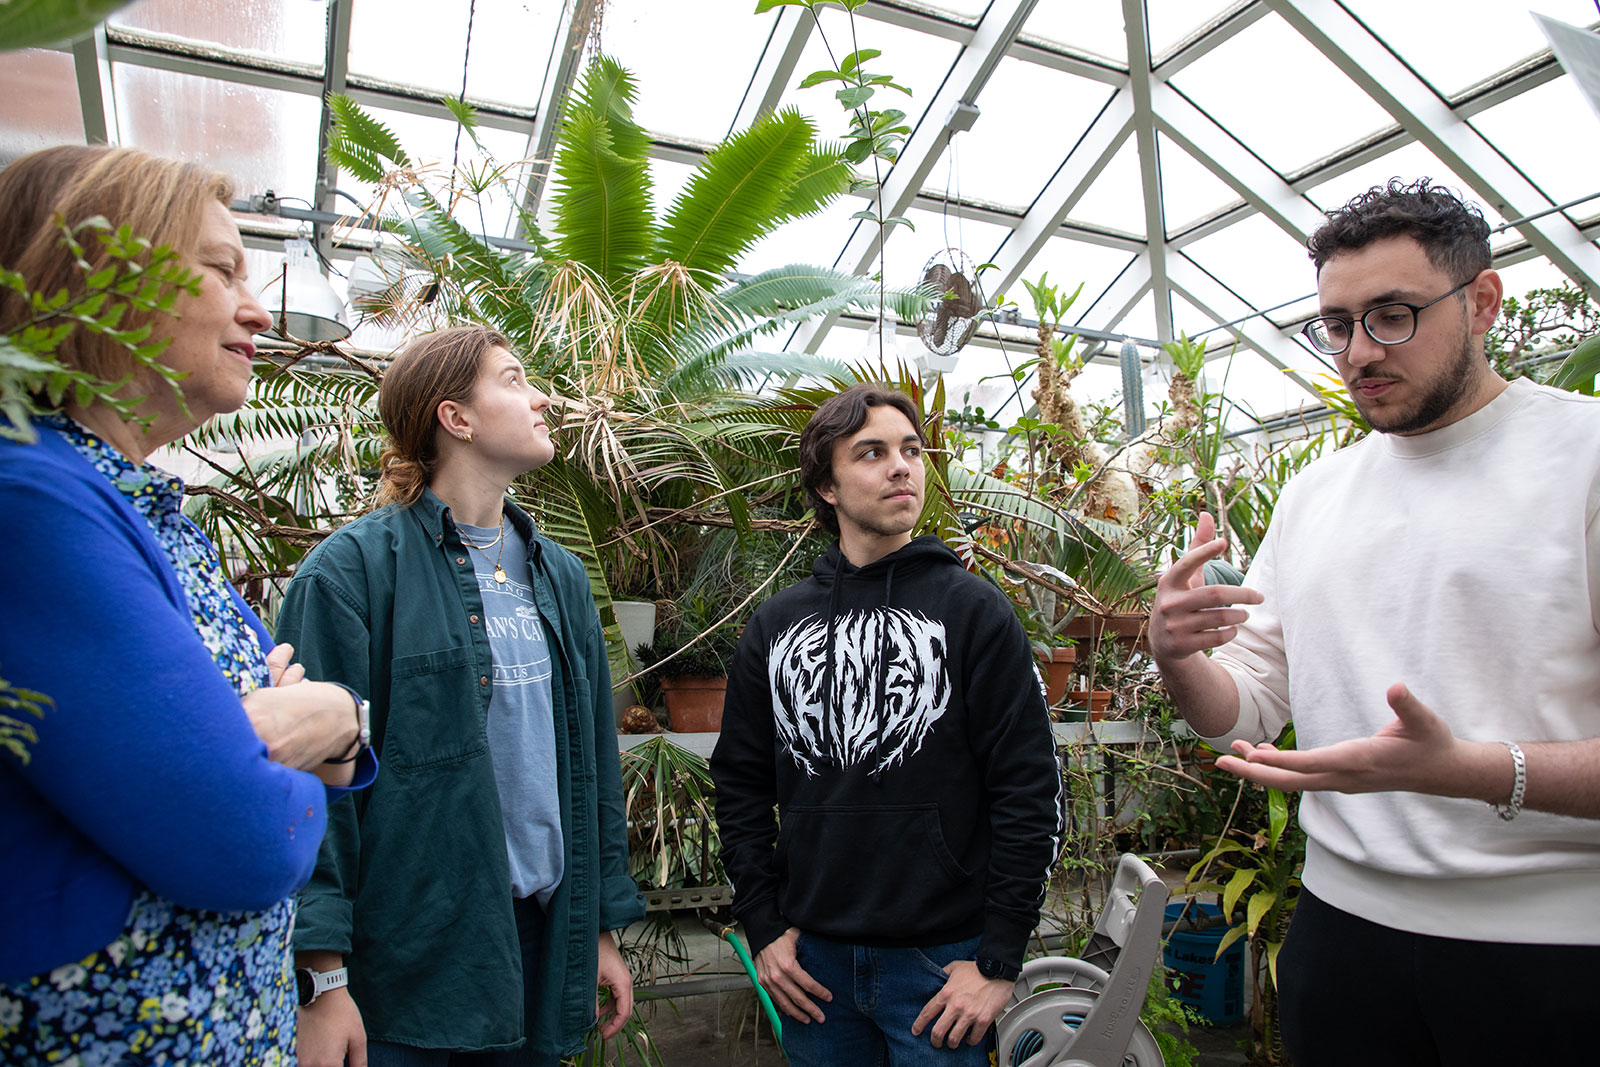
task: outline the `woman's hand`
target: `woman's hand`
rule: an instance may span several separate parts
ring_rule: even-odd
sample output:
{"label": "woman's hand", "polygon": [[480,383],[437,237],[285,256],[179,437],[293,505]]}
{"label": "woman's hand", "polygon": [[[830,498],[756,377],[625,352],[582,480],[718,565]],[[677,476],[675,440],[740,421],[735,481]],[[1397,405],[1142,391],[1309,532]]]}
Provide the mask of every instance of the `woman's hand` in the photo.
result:
{"label": "woman's hand", "polygon": [[602,1039],[609,1040],[617,1035],[631,1016],[634,1004],[631,974],[616,945],[610,931],[601,931],[598,936],[598,984],[609,989],[611,997],[603,1014],[597,998],[596,1015]]}
{"label": "woman's hand", "polygon": [[[337,988],[320,995],[311,1006],[298,1008],[298,1027],[297,1050],[300,1067],[367,1067],[366,1036],[360,1011],[346,988]],[[334,952],[296,953],[296,966],[322,971],[333,970],[344,965],[342,957]]]}
{"label": "woman's hand", "polygon": [[354,763],[328,764],[323,761],[347,756],[355,743],[360,723],[350,692],[330,683],[305,681],[303,667],[291,661],[293,648],[281,643],[267,657],[274,686],[250,692],[242,702],[256,733],[267,746],[270,760],[316,774],[326,785],[345,786],[353,779]]}

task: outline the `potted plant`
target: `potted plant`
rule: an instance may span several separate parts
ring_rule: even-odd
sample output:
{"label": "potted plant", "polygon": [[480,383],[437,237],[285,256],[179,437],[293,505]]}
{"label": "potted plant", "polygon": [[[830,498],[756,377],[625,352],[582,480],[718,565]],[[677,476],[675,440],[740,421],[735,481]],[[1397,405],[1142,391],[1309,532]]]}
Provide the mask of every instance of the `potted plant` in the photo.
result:
{"label": "potted plant", "polygon": [[637,655],[647,671],[660,665],[658,673],[672,731],[679,732],[712,732],[720,730],[723,699],[726,687],[726,674],[737,646],[739,632],[731,623],[718,623],[728,608],[703,591],[691,592],[670,605],[670,618],[658,623],[654,643],[637,647]]}

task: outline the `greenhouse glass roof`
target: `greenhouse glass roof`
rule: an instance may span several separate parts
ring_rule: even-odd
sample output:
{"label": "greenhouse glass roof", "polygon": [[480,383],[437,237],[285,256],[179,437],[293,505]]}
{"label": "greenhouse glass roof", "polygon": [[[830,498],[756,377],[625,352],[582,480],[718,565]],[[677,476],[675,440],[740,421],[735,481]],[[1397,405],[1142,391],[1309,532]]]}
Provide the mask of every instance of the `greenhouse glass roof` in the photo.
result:
{"label": "greenhouse glass roof", "polygon": [[[1330,369],[1295,336],[1315,302],[1304,240],[1326,209],[1387,178],[1429,176],[1466,192],[1498,228],[1493,244],[1509,295],[1570,281],[1600,299],[1600,118],[1554,57],[1532,11],[1596,33],[1600,0],[1464,0],[1447,6],[1379,0],[867,0],[852,25],[843,12],[782,7],[757,16],[750,0],[140,0],[74,43],[6,54],[0,68],[0,163],[53,143],[114,142],[208,162],[235,175],[241,199],[273,192],[285,208],[359,216],[377,191],[319,162],[327,92],[346,92],[394,130],[413,156],[447,165],[467,151],[509,162],[548,159],[562,102],[587,57],[602,50],[633,72],[640,87],[635,116],[653,135],[657,209],[664,212],[703,152],[768,108],[797,107],[831,138],[847,125],[829,87],[797,88],[801,78],[855,47],[880,49],[876,66],[913,91],[900,106],[915,130],[884,183],[887,212],[910,219],[883,242],[882,271],[890,284],[914,285],[930,255],[954,247],[983,264],[986,293],[1022,296],[1022,279],[1084,287],[1068,318],[1103,355],[1079,380],[1089,397],[1108,398],[1122,387],[1116,357],[1129,337],[1157,375],[1161,343],[1184,333],[1211,341],[1207,383],[1262,419],[1319,407],[1313,384]],[[849,196],[820,215],[776,230],[746,256],[741,272],[805,261],[869,274],[879,269],[874,227],[851,217],[865,202]],[[994,379],[1027,358],[1026,299],[1018,326],[982,330],[946,377],[948,390],[992,409],[1026,397]],[[871,320],[843,317],[794,332],[785,344],[851,359],[871,344]],[[276,274],[294,219],[240,212],[258,278]],[[516,237],[513,203],[491,198],[465,221],[494,236]],[[480,111],[479,145],[462,147],[442,95],[462,95]],[[343,226],[328,252],[336,275],[370,242]],[[353,342],[386,352],[399,338],[365,324]],[[896,339],[907,359],[922,350],[908,324]]]}

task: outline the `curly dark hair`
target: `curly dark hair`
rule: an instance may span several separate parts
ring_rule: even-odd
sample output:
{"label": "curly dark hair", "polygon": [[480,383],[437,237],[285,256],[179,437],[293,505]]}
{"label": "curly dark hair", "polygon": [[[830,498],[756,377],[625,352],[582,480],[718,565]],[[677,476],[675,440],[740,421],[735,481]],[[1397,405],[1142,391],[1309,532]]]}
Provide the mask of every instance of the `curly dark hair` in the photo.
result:
{"label": "curly dark hair", "polygon": [[1328,216],[1328,220],[1307,241],[1309,253],[1319,273],[1329,260],[1340,253],[1362,249],[1375,242],[1399,235],[1411,236],[1421,244],[1430,263],[1460,282],[1469,281],[1491,265],[1489,227],[1478,207],[1425,177],[1406,185],[1398,177],[1362,193]]}
{"label": "curly dark hair", "polygon": [[848,388],[821,404],[803,429],[799,444],[799,458],[802,484],[819,522],[830,532],[836,535],[840,532],[835,508],[820,496],[819,490],[833,483],[832,461],[834,444],[858,431],[866,423],[871,407],[889,406],[899,410],[910,421],[922,445],[927,443],[915,402],[906,394],[875,383],[862,383]]}

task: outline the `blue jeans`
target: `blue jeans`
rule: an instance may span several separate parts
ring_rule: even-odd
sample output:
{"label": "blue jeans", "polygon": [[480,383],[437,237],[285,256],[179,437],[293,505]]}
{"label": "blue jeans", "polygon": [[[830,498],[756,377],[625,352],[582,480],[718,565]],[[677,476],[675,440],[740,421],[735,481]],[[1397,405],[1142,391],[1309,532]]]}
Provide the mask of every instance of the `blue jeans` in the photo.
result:
{"label": "blue jeans", "polygon": [[[537,1054],[525,1045],[515,1049],[477,1052],[462,1052],[449,1049],[420,1048],[406,1045],[375,1042],[368,1045],[368,1067],[559,1067],[560,1056]],[[528,978],[537,973],[537,961],[545,926],[545,914],[535,898],[529,898],[513,901],[522,956],[524,981],[525,1019],[532,1019],[539,992]]]}
{"label": "blue jeans", "polygon": [[784,1017],[782,1045],[792,1067],[989,1067],[992,1033],[977,1045],[962,1044],[954,1049],[933,1047],[930,1036],[932,1022],[919,1037],[911,1035],[912,1022],[948,979],[942,968],[953,961],[974,959],[979,938],[944,945],[918,948],[874,948],[835,941],[802,932],[796,945],[797,962],[834,996],[831,1002],[818,1002],[826,1021],[806,1023]]}

